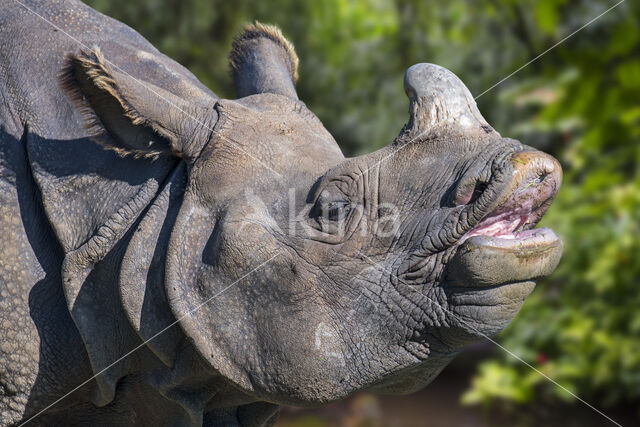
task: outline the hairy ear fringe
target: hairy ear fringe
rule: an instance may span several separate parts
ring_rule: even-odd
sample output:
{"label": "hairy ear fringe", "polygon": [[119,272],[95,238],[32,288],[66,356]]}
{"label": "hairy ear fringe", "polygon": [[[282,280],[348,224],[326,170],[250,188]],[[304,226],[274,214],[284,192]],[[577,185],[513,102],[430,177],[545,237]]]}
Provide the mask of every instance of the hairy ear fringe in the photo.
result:
{"label": "hairy ear fringe", "polygon": [[[102,103],[117,101],[122,109],[123,116],[130,120],[131,125],[149,128],[160,137],[166,138],[162,131],[149,120],[140,114],[122,95],[113,77],[106,67],[104,58],[98,46],[94,46],[89,50],[83,49],[78,53],[68,53],[65,58],[64,65],[59,76],[60,87],[67,95],[85,121],[85,125],[91,139],[103,147],[116,152],[120,157],[131,156],[135,158],[146,158],[155,160],[164,152],[157,150],[140,150],[118,142],[117,137],[113,136],[108,132],[107,128],[96,112],[95,107]],[[81,88],[93,85],[97,91],[90,101]]]}
{"label": "hairy ear fringe", "polygon": [[298,73],[299,59],[291,42],[284,37],[281,31],[278,27],[261,23],[257,21],[253,24],[248,24],[244,26],[243,31],[234,39],[229,57],[230,66],[232,71],[237,70],[243,60],[246,48],[244,44],[246,41],[263,37],[271,40],[283,49],[287,54],[290,61],[289,66],[290,73],[293,79],[294,83],[298,81]]}

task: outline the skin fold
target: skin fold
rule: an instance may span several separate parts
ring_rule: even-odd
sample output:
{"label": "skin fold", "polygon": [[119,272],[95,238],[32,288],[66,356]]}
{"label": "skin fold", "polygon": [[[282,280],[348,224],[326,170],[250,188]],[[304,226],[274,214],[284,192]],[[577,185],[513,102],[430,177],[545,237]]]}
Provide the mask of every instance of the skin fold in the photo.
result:
{"label": "skin fold", "polygon": [[550,205],[561,183],[561,167],[553,157],[498,134],[483,118],[466,86],[448,70],[432,64],[417,64],[406,71],[404,85],[409,101],[409,119],[397,138],[379,151],[346,159],[335,140],[295,93],[298,59],[292,46],[274,26],[249,25],[233,44],[230,61],[238,99],[220,99],[181,66],[159,52],[135,31],[73,0],[24,1],[26,8],[9,0],[0,7],[0,236],[0,416],[3,424],[64,425],[269,425],[275,421],[279,404],[311,406],[342,399],[359,390],[397,394],[410,393],[426,386],[464,346],[498,333],[512,320],[540,277],[550,274],[559,262],[563,245],[551,230],[534,228]]}

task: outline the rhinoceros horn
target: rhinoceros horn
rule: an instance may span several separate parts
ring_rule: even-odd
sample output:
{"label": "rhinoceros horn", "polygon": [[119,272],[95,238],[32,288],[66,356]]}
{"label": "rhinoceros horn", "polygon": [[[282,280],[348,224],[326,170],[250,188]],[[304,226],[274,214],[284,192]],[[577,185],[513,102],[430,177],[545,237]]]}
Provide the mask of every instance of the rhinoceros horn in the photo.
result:
{"label": "rhinoceros horn", "polygon": [[427,63],[420,63],[410,67],[406,72],[404,78],[404,89],[410,100],[410,120],[401,133],[401,140],[409,141],[433,131],[443,130],[448,128],[457,132],[476,132],[489,133],[494,132],[480,113],[472,96],[468,89],[460,79],[450,71],[438,65]]}

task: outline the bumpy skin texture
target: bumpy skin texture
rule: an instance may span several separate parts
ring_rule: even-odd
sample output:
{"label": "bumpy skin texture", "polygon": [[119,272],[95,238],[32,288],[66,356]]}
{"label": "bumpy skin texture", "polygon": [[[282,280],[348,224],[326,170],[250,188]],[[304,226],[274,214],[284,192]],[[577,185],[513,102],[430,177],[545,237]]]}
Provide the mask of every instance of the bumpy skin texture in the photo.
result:
{"label": "bumpy skin texture", "polygon": [[[315,405],[346,397],[357,390],[407,394],[428,384],[463,346],[498,332],[511,320],[535,285],[533,279],[551,273],[560,258],[561,244],[551,231],[531,230],[549,206],[560,184],[561,168],[553,158],[500,135],[484,121],[466,87],[451,72],[430,64],[419,64],[406,71],[405,89],[410,101],[410,119],[396,140],[380,151],[346,160],[332,137],[295,94],[298,57],[276,28],[255,24],[234,42],[230,60],[239,100],[220,100],[182,66],[165,57],[133,30],[72,0],[21,1],[40,17],[13,1],[0,6],[0,233],[0,415],[4,425],[29,420],[32,424],[177,425],[269,425],[277,415],[278,404]],[[93,375],[97,376],[64,399],[58,399]]]}

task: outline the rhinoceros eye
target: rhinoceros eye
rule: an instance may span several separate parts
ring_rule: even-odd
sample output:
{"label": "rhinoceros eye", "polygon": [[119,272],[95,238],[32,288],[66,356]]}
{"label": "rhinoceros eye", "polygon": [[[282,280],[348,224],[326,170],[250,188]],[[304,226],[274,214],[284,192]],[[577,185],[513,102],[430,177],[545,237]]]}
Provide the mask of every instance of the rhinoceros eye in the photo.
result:
{"label": "rhinoceros eye", "polygon": [[351,209],[351,204],[346,201],[339,201],[335,202],[331,202],[327,204],[325,210],[327,219],[331,221],[337,221],[342,220],[347,217]]}
{"label": "rhinoceros eye", "polygon": [[335,198],[326,195],[322,195],[316,202],[310,213],[311,217],[319,221],[324,222],[326,221],[333,222],[345,220],[348,216],[352,209],[353,205],[350,201],[340,199],[336,200]]}

